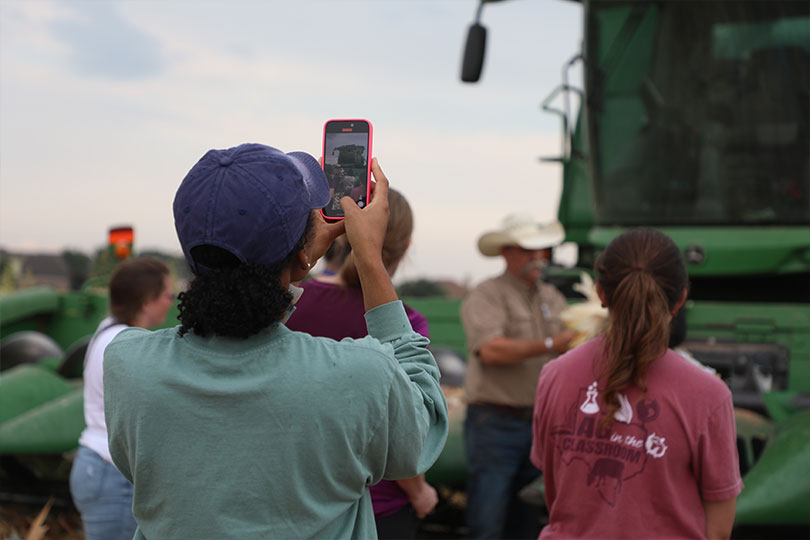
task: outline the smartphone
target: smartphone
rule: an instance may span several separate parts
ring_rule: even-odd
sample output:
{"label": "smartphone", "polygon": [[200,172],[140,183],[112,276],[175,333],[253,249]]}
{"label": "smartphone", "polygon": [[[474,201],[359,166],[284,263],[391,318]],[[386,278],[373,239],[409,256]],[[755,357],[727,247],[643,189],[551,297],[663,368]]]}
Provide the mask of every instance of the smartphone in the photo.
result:
{"label": "smartphone", "polygon": [[371,178],[372,124],[365,119],[333,119],[326,122],[324,126],[323,147],[323,167],[330,189],[330,201],[321,211],[326,221],[335,221],[345,218],[339,202],[343,197],[350,196],[362,208],[370,202]]}

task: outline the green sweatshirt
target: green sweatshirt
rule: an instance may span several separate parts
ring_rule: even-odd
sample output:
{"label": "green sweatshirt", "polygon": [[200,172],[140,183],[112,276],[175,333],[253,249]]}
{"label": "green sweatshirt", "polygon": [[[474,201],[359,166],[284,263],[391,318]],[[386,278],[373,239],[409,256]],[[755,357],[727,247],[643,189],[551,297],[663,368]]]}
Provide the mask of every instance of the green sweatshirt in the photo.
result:
{"label": "green sweatshirt", "polygon": [[377,538],[368,487],[383,479],[411,478],[425,472],[439,456],[448,434],[447,405],[439,384],[439,371],[423,336],[413,332],[400,301],[377,307],[365,314],[370,337],[339,342],[292,331],[279,324],[245,340],[216,337],[203,338],[188,334],[180,339],[175,328],[153,332],[131,328],[120,333],[106,349],[104,364],[105,410],[111,454],[116,467],[134,484],[134,514],[139,527],[135,539],[280,538]]}

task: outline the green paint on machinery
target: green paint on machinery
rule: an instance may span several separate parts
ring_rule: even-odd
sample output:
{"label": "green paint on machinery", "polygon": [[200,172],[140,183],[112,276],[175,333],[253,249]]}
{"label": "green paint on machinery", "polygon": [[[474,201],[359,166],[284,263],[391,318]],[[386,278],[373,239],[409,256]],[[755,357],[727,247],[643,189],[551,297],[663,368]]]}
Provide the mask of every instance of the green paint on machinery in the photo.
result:
{"label": "green paint on machinery", "polygon": [[53,454],[70,451],[77,447],[78,438],[85,425],[83,413],[83,400],[82,389],[78,388],[60,396],[42,403],[23,413],[0,424],[0,454]]}
{"label": "green paint on machinery", "polygon": [[810,486],[807,481],[807,473],[810,469],[810,410],[803,410],[791,415],[774,426],[775,432],[755,466],[744,476],[745,488],[738,498],[737,509],[737,524],[760,525],[800,525],[807,524],[810,510]]}
{"label": "green paint on machinery", "polygon": [[[79,434],[84,428],[83,402],[81,374],[87,342],[107,312],[107,296],[105,290],[90,288],[76,292],[61,293],[47,287],[37,287],[16,292],[0,298],[0,455],[22,455],[29,456],[59,454],[77,448]],[[167,327],[176,321],[176,307],[169,312]]]}
{"label": "green paint on machinery", "polygon": [[[4,371],[0,380],[0,426],[4,426],[6,422],[32,410],[42,404],[61,397],[76,390],[77,386],[56,374],[53,370],[34,364],[22,364]],[[5,441],[4,437],[0,436],[0,441]],[[0,452],[4,452],[1,446]]]}
{"label": "green paint on machinery", "polygon": [[448,348],[464,358],[466,357],[467,351],[466,338],[459,318],[460,300],[450,300],[442,298],[407,298],[407,304],[426,316],[429,321],[429,328],[432,344]]}
{"label": "green paint on machinery", "polygon": [[6,338],[15,332],[28,331],[36,331],[47,335],[63,348],[68,348],[77,340],[86,335],[92,335],[99,321],[104,317],[107,307],[106,293],[89,290],[80,292],[60,293],[49,287],[37,287],[19,291],[2,298],[2,312],[0,312],[0,338]]}

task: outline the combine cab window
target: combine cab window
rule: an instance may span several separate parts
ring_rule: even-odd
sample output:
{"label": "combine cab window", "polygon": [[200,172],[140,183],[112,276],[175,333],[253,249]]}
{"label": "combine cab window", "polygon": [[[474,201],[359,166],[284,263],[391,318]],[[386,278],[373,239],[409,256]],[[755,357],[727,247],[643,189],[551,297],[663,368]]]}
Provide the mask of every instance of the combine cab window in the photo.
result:
{"label": "combine cab window", "polygon": [[594,189],[598,209],[597,222],[602,225],[751,225],[774,224],[793,225],[810,223],[810,139],[807,128],[810,117],[810,2],[705,2],[695,11],[689,2],[637,3],[593,3],[586,46],[591,112],[589,124],[591,152],[595,152]]}

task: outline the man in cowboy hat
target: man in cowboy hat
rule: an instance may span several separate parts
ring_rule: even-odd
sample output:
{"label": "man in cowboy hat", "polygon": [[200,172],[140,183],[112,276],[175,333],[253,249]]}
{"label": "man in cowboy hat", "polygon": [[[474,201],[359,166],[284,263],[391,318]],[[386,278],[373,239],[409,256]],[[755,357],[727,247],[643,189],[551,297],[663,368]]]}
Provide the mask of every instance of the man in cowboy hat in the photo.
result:
{"label": "man in cowboy hat", "polygon": [[535,538],[539,533],[540,527],[537,511],[517,498],[518,491],[537,477],[540,472],[529,461],[532,437],[532,409],[538,377],[543,364],[564,351],[576,335],[574,331],[564,330],[558,314],[567,307],[565,298],[555,287],[541,280],[542,270],[551,257],[551,248],[563,242],[565,234],[560,222],[542,225],[525,215],[511,215],[504,219],[502,229],[482,235],[477,244],[482,254],[489,257],[502,256],[506,264],[503,274],[485,281],[472,290],[461,306],[461,318],[465,329],[469,354],[465,385],[468,405],[465,427],[465,444],[468,464],[467,519],[471,538]]}

